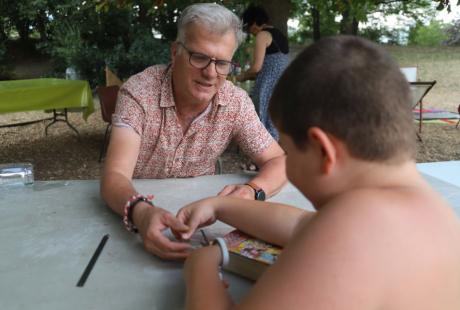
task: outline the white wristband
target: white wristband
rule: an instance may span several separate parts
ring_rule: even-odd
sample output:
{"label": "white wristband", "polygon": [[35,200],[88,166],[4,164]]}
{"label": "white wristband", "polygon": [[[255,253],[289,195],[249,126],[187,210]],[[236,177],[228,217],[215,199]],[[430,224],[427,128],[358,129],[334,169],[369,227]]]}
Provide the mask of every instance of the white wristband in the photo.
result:
{"label": "white wristband", "polygon": [[225,266],[228,265],[229,261],[229,254],[227,246],[225,240],[222,238],[219,237],[215,239],[215,241],[219,246],[221,251],[222,257],[222,259],[221,266]]}

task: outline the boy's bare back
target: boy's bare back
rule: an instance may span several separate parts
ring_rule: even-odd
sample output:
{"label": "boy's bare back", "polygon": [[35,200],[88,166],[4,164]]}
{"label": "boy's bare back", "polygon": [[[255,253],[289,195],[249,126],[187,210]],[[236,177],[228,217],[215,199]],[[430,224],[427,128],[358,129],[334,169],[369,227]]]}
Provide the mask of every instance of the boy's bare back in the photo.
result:
{"label": "boy's bare back", "polygon": [[374,181],[368,178],[361,184],[352,176],[349,180],[355,188],[336,196],[321,207],[313,218],[300,223],[296,234],[275,265],[258,288],[261,294],[269,292],[271,283],[277,283],[278,296],[294,296],[290,305],[290,298],[278,298],[279,304],[272,300],[270,306],[290,308],[335,309],[460,309],[460,227],[458,219],[449,205],[425,183],[415,169],[415,165],[406,164],[389,168],[384,166],[377,168],[390,174],[398,170],[402,172],[393,174],[394,183],[387,177],[380,178],[377,172]]}

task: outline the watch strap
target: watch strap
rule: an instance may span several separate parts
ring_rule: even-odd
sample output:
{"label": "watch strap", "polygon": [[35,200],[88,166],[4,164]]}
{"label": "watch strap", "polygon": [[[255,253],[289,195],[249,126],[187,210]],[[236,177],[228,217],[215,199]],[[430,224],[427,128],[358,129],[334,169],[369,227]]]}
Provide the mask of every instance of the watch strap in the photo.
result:
{"label": "watch strap", "polygon": [[257,192],[263,189],[261,188],[254,183],[250,181],[250,182],[245,183],[245,185],[247,185],[251,187],[255,192]]}
{"label": "watch strap", "polygon": [[244,184],[247,185],[251,187],[254,191],[255,192],[254,199],[257,200],[265,200],[265,193],[263,189],[261,188],[256,184],[252,182],[248,182]]}

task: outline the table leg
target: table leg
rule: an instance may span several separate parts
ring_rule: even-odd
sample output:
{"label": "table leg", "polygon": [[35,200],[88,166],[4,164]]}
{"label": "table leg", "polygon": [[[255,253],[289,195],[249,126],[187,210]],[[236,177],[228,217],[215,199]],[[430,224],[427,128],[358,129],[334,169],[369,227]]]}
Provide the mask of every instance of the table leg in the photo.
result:
{"label": "table leg", "polygon": [[421,134],[422,130],[423,114],[422,109],[423,111],[423,105],[422,100],[420,100],[420,104],[419,121],[419,134]]}
{"label": "table leg", "polygon": [[[67,110],[65,107],[64,112],[59,112],[55,109],[53,109],[53,118],[51,118],[52,122],[48,124],[45,128],[45,135],[48,135],[48,129],[49,127],[57,122],[65,122],[77,135],[79,139],[80,137],[78,130],[73,126],[72,126],[68,120]],[[64,119],[63,119],[58,117],[64,117]]]}
{"label": "table leg", "polygon": [[29,125],[41,122],[49,120],[53,120],[53,117],[49,117],[51,118],[47,118],[31,121],[23,122],[10,124],[0,125],[0,128],[3,128],[16,127]]}

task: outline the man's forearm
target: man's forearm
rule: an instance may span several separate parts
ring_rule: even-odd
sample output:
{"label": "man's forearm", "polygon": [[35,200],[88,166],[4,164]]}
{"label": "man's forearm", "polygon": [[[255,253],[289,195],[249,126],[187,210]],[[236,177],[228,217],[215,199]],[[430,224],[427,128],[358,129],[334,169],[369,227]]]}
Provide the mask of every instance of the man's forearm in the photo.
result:
{"label": "man's forearm", "polygon": [[118,213],[118,214],[123,215],[123,209],[126,202],[129,198],[137,193],[132,184],[131,180],[125,176],[119,173],[115,172],[108,172],[103,175],[101,182],[101,189],[100,187],[101,196],[111,209]]}
{"label": "man's forearm", "polygon": [[285,155],[281,155],[268,161],[262,166],[261,165],[260,170],[256,177],[255,177],[250,181],[256,184],[263,189],[267,196],[270,197],[278,193],[287,182],[287,178],[285,170]]}

